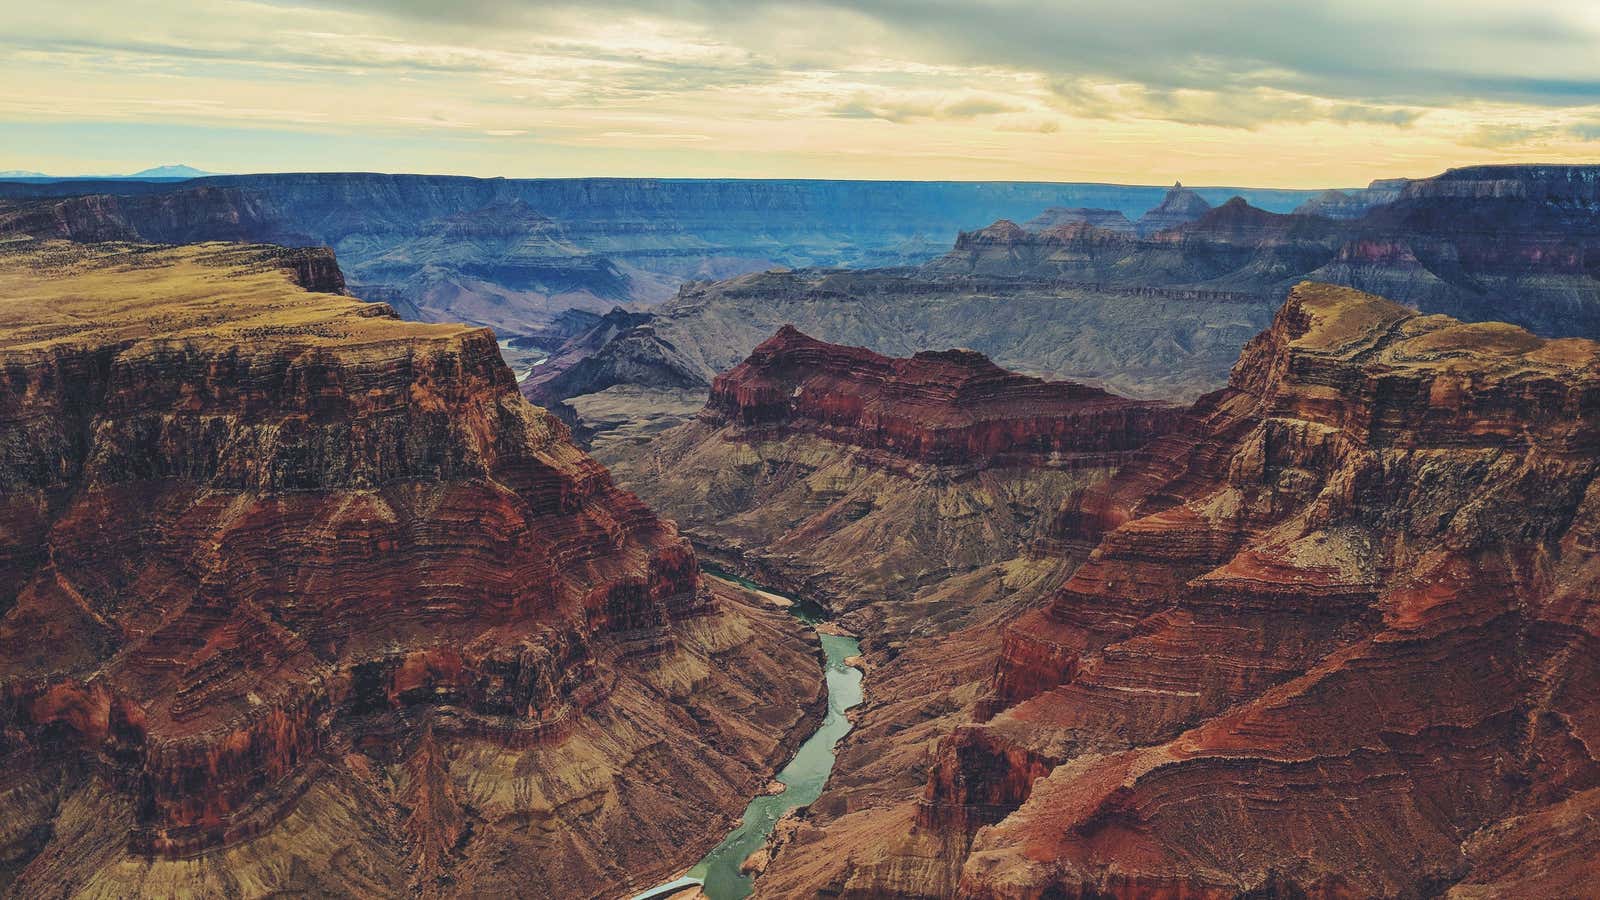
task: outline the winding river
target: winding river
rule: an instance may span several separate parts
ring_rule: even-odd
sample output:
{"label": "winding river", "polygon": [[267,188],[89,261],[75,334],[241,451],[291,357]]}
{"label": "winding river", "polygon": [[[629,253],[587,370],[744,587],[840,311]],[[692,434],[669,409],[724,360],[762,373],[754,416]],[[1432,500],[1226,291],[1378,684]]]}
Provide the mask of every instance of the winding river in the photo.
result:
{"label": "winding river", "polygon": [[[664,897],[698,883],[710,900],[738,900],[752,893],[752,879],[739,871],[744,859],[765,844],[779,819],[788,812],[817,800],[833,768],[836,743],[853,728],[844,712],[863,701],[863,671],[844,664],[844,660],[861,652],[856,638],[830,634],[818,634],[827,660],[824,671],[828,694],[828,708],[822,724],[799,748],[793,758],[775,777],[786,787],[780,794],[758,796],[746,807],[741,824],[682,877],[637,895],[632,900]],[[815,604],[797,603],[789,611],[810,625],[818,621]],[[766,590],[741,579],[727,578],[748,587]]]}

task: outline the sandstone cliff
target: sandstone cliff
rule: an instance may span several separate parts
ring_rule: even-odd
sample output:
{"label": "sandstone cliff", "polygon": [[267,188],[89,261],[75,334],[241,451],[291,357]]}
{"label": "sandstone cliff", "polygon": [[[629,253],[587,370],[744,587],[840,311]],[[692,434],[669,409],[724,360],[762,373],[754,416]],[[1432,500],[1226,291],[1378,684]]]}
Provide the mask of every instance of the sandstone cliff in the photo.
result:
{"label": "sandstone cliff", "polygon": [[520,890],[532,882],[571,897],[615,893],[689,861],[709,838],[784,752],[780,742],[818,692],[810,646],[770,617],[705,591],[689,544],[571,443],[561,423],[523,401],[488,329],[400,322],[388,308],[318,291],[340,285],[328,254],[214,244],[180,248],[12,242],[0,255],[0,694],[0,886],[20,896],[304,892],[397,895]]}
{"label": "sandstone cliff", "polygon": [[[960,234],[949,253],[914,269],[770,272],[709,284],[690,284],[655,310],[649,342],[601,348],[606,372],[628,372],[630,352],[658,356],[663,343],[672,346],[676,370],[696,377],[701,390],[786,322],[822,339],[904,356],[930,346],[970,346],[1015,371],[1092,383],[1128,396],[1187,401],[1223,385],[1242,345],[1267,325],[1291,286],[1306,279],[1367,289],[1419,310],[1471,321],[1505,321],[1549,337],[1600,337],[1600,210],[1592,196],[1599,166],[1485,166],[1403,184],[1377,183],[1368,191],[1381,200],[1358,218],[1332,218],[1318,214],[1282,215],[1238,197],[1156,233],[1133,234],[1077,216],[1043,229],[1006,220]],[[584,424],[600,431],[621,418],[661,414],[646,398],[633,405],[620,398],[603,406],[605,422]],[[559,391],[556,399],[582,409],[578,395]]]}
{"label": "sandstone cliff", "polygon": [[[918,799],[883,788],[820,814],[807,837],[782,850],[764,879],[775,897],[821,888],[846,897],[904,897],[1569,896],[1595,881],[1600,832],[1577,824],[1594,809],[1600,780],[1596,595],[1597,457],[1600,441],[1600,345],[1579,339],[1545,340],[1512,326],[1428,316],[1343,287],[1299,285],[1267,330],[1245,348],[1227,388],[1200,401],[1195,432],[1158,438],[1060,524],[1065,535],[1099,544],[1047,602],[1008,629],[992,681],[974,719],[943,738]],[[861,760],[897,753],[895,728],[861,728]]]}
{"label": "sandstone cliff", "polygon": [[956,602],[935,616],[919,591],[946,578],[1011,561],[1044,537],[1058,505],[1106,476],[1134,451],[1180,424],[1179,410],[1162,404],[1127,400],[1084,385],[1040,380],[1006,371],[972,351],[948,350],[895,358],[815,340],[787,326],[757,348],[747,360],[716,378],[707,404],[696,420],[639,443],[616,442],[596,449],[622,482],[679,522],[704,551],[771,584],[791,588],[842,611],[881,604],[857,624],[921,617],[924,629],[945,616],[962,619],[972,610]]}

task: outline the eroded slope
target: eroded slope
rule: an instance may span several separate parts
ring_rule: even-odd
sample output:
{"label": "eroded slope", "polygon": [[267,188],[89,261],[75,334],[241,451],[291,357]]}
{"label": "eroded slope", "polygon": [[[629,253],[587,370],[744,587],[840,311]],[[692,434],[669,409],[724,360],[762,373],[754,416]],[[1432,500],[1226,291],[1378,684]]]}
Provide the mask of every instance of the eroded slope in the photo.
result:
{"label": "eroded slope", "polygon": [[1231,897],[1258,892],[1298,896],[1410,896],[1454,890],[1462,896],[1555,896],[1594,878],[1595,831],[1576,827],[1600,783],[1597,649],[1596,454],[1600,420],[1600,346],[1584,340],[1544,340],[1512,326],[1428,316],[1346,288],[1300,285],[1269,328],[1245,349],[1228,388],[1198,403],[1199,430],[1158,440],[1062,523],[1067,531],[1100,544],[1043,608],[1010,627],[979,720],[944,739],[919,803],[857,808],[779,854],[767,884],[778,893],[823,888],[849,896],[1068,896]]}
{"label": "eroded slope", "polygon": [[522,399],[488,329],[400,322],[386,306],[300,289],[333,265],[329,254],[215,244],[175,248],[14,243],[0,250],[0,488],[0,772],[0,874],[18,894],[346,892],[391,895],[519,890],[534,882],[565,896],[610,893],[688,860],[767,772],[817,691],[812,648],[772,617],[703,590],[690,546],[571,443],[563,425]]}

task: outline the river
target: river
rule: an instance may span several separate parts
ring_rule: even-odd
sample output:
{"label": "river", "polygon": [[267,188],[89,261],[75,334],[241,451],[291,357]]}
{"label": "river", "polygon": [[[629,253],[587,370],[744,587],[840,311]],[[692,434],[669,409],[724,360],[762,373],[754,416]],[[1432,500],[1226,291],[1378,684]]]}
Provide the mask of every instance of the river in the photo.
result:
{"label": "river", "polygon": [[[863,671],[844,664],[844,660],[861,652],[856,638],[829,634],[818,634],[826,659],[824,672],[828,693],[828,708],[822,724],[799,748],[793,758],[775,777],[786,786],[782,793],[755,797],[746,808],[740,825],[681,878],[636,895],[632,900],[663,897],[697,883],[711,900],[741,900],[753,891],[752,879],[740,873],[740,866],[750,854],[764,845],[779,819],[787,812],[817,800],[834,766],[836,743],[853,728],[844,712],[863,701]],[[811,604],[796,603],[790,611],[807,624],[815,624]],[[748,587],[760,587],[737,579]]]}

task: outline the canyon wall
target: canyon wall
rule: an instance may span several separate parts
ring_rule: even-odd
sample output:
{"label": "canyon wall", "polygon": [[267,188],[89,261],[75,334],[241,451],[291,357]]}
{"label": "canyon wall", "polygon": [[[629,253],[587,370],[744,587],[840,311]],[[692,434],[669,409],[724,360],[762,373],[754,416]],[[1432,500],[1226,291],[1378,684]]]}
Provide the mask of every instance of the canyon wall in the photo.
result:
{"label": "canyon wall", "polygon": [[[391,303],[406,319],[491,325],[504,337],[541,334],[568,307],[603,312],[620,302],[646,304],[669,298],[684,280],[714,280],[778,266],[885,266],[922,262],[946,250],[955,234],[1001,217],[1030,217],[1049,206],[1106,205],[1135,216],[1162,200],[1160,188],[1093,184],[631,179],[516,179],[347,173],[213,176],[168,183],[110,181],[0,182],[0,233],[85,241],[124,240],[170,243],[223,240],[330,246],[340,255],[358,297]],[[1241,192],[1260,205],[1287,211],[1313,192],[1203,188],[1216,201]]]}
{"label": "canyon wall", "polygon": [[[521,397],[488,329],[400,322],[388,307],[325,292],[343,285],[328,252],[217,244],[177,248],[14,242],[0,250],[0,673],[0,888],[19,896],[352,891],[384,896],[518,890],[531,878],[564,896],[613,894],[686,863],[786,752],[783,741],[818,695],[813,648],[780,619],[704,589],[690,545],[572,444],[563,425]],[[728,702],[693,700],[709,689]]]}
{"label": "canyon wall", "polygon": [[746,433],[804,431],[868,451],[880,451],[918,463],[977,467],[1105,465],[1169,429],[1178,416],[1173,408],[1151,402],[1129,401],[1096,388],[1065,382],[1049,382],[1004,370],[973,350],[922,351],[907,359],[889,359],[863,349],[819,342],[786,325],[742,363],[713,380],[705,417],[708,422],[736,426]]}
{"label": "canyon wall", "polygon": [[973,610],[939,600],[943,612],[931,615],[926,589],[950,578],[1025,558],[1046,534],[1059,504],[1106,477],[1137,449],[1182,424],[1180,409],[1158,403],[1127,400],[1081,384],[1050,382],[1005,371],[974,351],[926,351],[907,358],[887,358],[861,348],[827,344],[786,326],[757,348],[747,360],[715,379],[710,398],[696,420],[638,442],[616,441],[596,449],[620,481],[680,523],[704,553],[738,570],[845,611],[862,610],[851,622],[872,628],[881,641],[908,619],[965,619]]}
{"label": "canyon wall", "polygon": [[772,896],[920,897],[1573,896],[1596,879],[1597,831],[1578,827],[1600,791],[1594,692],[1599,686],[1596,450],[1600,448],[1600,343],[1538,337],[1517,327],[1426,315],[1343,286],[1298,285],[1269,328],[1246,346],[1226,388],[1196,403],[1194,427],[1159,438],[1056,522],[1062,539],[1095,546],[1048,600],[1007,628],[991,678],[965,724],[946,717],[919,791],[871,771],[871,760],[927,749],[934,737],[914,728],[913,696],[940,696],[940,670],[932,653],[900,672],[899,710],[868,711],[838,770],[845,795],[824,798],[762,877]]}
{"label": "canyon wall", "polygon": [[[1600,208],[1592,198],[1599,166],[1491,166],[1457,170],[1417,182],[1376,184],[1359,198],[1360,216],[1313,207],[1288,216],[1235,197],[1206,210],[1178,189],[1168,205],[1177,211],[1157,230],[1137,230],[1102,209],[1056,209],[1023,227],[1010,219],[961,233],[949,253],[914,268],[848,272],[820,271],[772,272],[686,287],[655,310],[647,339],[601,348],[599,369],[627,373],[629,354],[670,360],[675,372],[697,379],[702,390],[779,327],[788,323],[820,338],[901,356],[934,346],[969,346],[1015,371],[1094,384],[1128,396],[1187,401],[1223,385],[1241,347],[1267,325],[1290,288],[1302,279],[1357,287],[1418,309],[1471,321],[1505,321],[1551,337],[1600,337]],[[590,388],[580,381],[544,391],[546,401],[585,406],[573,398],[631,384],[615,377]],[[619,402],[604,404],[607,417],[616,420],[623,391],[614,391]]]}

